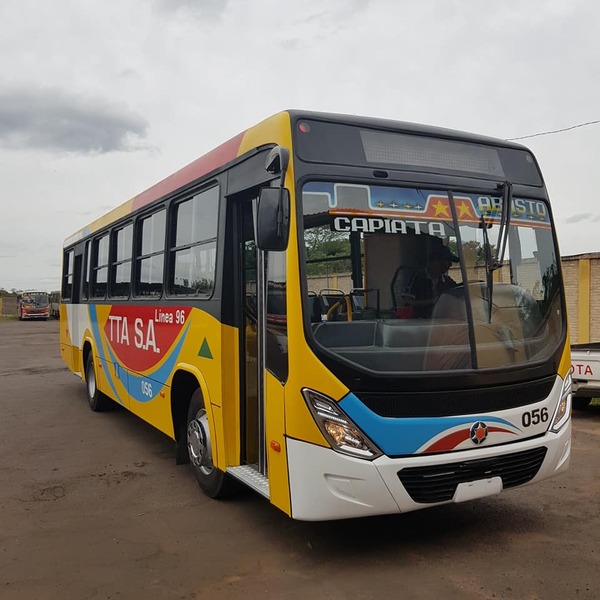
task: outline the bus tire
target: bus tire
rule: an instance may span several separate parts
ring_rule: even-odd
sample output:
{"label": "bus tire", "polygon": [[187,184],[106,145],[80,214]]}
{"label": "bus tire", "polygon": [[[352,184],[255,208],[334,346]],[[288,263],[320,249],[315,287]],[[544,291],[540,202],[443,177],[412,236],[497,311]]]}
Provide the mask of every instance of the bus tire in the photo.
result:
{"label": "bus tire", "polygon": [[192,395],[188,411],[186,432],[187,446],[189,461],[196,479],[203,492],[211,498],[223,498],[232,494],[234,481],[213,464],[212,447],[208,417],[201,391],[198,387]]}
{"label": "bus tire", "polygon": [[583,410],[587,408],[591,402],[592,398],[591,397],[575,396],[573,398],[573,408],[577,409],[578,410]]}
{"label": "bus tire", "polygon": [[98,390],[93,355],[90,351],[86,363],[85,379],[86,388],[90,409],[95,412],[102,412],[108,410],[111,406],[111,399]]}

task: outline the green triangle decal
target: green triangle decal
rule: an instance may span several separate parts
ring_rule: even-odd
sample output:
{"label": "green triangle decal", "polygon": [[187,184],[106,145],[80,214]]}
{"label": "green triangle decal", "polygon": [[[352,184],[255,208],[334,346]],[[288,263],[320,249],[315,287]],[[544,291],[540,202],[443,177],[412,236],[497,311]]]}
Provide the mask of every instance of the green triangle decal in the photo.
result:
{"label": "green triangle decal", "polygon": [[213,356],[211,352],[206,338],[204,338],[200,349],[198,355],[199,356],[210,359],[213,359]]}

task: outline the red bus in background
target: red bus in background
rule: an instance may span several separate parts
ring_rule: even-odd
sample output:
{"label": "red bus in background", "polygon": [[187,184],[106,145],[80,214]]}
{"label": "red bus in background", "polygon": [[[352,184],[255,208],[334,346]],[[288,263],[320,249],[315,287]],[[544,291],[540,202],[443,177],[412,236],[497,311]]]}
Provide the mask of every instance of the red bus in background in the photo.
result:
{"label": "red bus in background", "polygon": [[32,319],[40,319],[47,320],[49,316],[49,298],[47,292],[31,291],[27,291],[20,294],[17,299],[17,312],[19,320]]}

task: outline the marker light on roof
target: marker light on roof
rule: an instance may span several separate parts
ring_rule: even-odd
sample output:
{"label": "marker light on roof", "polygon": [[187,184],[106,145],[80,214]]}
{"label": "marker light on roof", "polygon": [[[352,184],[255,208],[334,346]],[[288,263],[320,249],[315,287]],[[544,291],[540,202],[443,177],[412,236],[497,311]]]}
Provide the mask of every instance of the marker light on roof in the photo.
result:
{"label": "marker light on roof", "polygon": [[310,125],[306,122],[300,122],[298,126],[299,131],[302,133],[306,134],[310,132]]}

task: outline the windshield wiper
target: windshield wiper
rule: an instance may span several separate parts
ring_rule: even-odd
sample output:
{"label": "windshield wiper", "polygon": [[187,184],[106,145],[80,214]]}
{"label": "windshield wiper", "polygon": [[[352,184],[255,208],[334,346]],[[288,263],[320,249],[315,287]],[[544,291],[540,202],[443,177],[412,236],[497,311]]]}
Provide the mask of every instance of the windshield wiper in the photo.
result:
{"label": "windshield wiper", "polygon": [[503,194],[502,203],[502,209],[500,225],[498,237],[498,246],[497,246],[493,269],[496,270],[502,266],[507,245],[509,228],[512,209],[512,184],[506,180],[504,183],[499,186],[502,190]]}
{"label": "windshield wiper", "polygon": [[484,246],[484,256],[486,271],[487,297],[488,305],[488,322],[491,322],[493,298],[493,272],[502,267],[507,246],[512,208],[512,184],[508,180],[499,186],[502,190],[502,209],[496,251],[493,257],[488,234],[488,224],[484,221],[483,214],[481,217],[481,226],[483,230]]}
{"label": "windshield wiper", "polygon": [[488,322],[491,322],[493,283],[493,274],[495,261],[492,255],[491,247],[489,242],[488,229],[488,225],[485,221],[482,214],[480,221],[481,220],[480,226],[482,226],[484,246],[484,257],[486,272],[486,283],[488,307]]}

